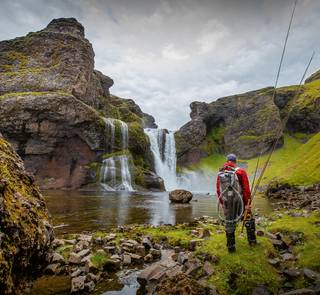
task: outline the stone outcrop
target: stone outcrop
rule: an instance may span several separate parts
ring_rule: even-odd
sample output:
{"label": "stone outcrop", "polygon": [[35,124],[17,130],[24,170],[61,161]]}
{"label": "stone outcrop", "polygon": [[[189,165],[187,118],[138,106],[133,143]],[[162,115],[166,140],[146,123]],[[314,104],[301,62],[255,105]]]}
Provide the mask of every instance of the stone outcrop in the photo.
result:
{"label": "stone outcrop", "polygon": [[26,172],[22,161],[0,134],[0,286],[1,294],[23,294],[29,283],[46,264],[46,255],[53,239],[53,230],[48,220],[48,213],[42,196],[38,189],[34,184],[34,178]]}
{"label": "stone outcrop", "polygon": [[[275,139],[280,134],[279,146],[283,145],[283,133],[287,131],[294,133],[316,133],[320,131],[320,93],[319,89],[320,83],[318,72],[306,80],[306,84],[301,87],[299,95],[297,96],[298,86],[293,86],[278,88],[274,100],[272,100],[274,88],[270,87],[237,95],[221,98],[210,103],[198,102],[191,103],[191,121],[182,126],[175,134],[177,145],[178,163],[183,166],[196,163],[202,158],[214,153],[236,153],[241,159],[248,159],[269,151]],[[288,121],[283,129],[283,122],[289,114]]]}
{"label": "stone outcrop", "polygon": [[[138,184],[143,184],[144,172],[148,173],[152,168],[152,158],[149,147],[149,142],[143,131],[143,127],[155,127],[154,117],[144,113],[132,99],[124,99],[110,94],[109,88],[113,85],[113,80],[94,69],[94,54],[91,43],[84,37],[84,27],[73,18],[53,19],[45,29],[11,40],[0,42],[0,131],[7,140],[12,143],[15,149],[23,159],[27,170],[35,174],[37,183],[44,188],[77,188],[88,183],[97,181],[99,174],[99,165],[102,155],[108,153],[111,140],[108,128],[104,122],[103,118],[114,118],[127,122],[129,129],[129,149],[135,165],[135,174]],[[118,139],[112,152],[120,152],[122,148]]]}

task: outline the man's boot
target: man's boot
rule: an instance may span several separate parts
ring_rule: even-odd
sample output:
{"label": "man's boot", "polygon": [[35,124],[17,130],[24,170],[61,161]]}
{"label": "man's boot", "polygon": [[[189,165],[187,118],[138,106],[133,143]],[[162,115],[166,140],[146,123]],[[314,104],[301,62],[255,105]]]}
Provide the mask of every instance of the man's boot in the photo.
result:
{"label": "man's boot", "polygon": [[234,231],[232,232],[226,232],[227,244],[227,248],[229,253],[235,252],[236,251],[235,244],[235,233]]}
{"label": "man's boot", "polygon": [[247,236],[248,242],[250,246],[258,244],[257,243],[255,231],[256,230],[255,225],[255,219],[252,218],[246,221],[245,220],[245,225],[247,233]]}

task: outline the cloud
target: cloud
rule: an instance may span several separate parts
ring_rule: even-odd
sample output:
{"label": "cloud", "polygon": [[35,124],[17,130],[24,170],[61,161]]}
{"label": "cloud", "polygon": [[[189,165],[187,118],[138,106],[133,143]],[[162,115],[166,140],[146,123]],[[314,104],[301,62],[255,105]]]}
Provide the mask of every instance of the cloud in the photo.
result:
{"label": "cloud", "polygon": [[[95,67],[113,78],[116,84],[110,91],[116,95],[133,99],[147,112],[153,115],[160,126],[165,128],[176,129],[189,120],[189,104],[193,101],[212,101],[220,97],[273,85],[292,8],[293,0],[241,0],[105,0],[58,0],[54,1],[36,0],[1,0],[0,5],[0,39],[10,39],[45,27],[52,18],[75,16],[85,27],[87,38],[92,42],[95,53]],[[298,83],[311,51],[319,49],[320,39],[317,38],[320,24],[320,2],[316,0],[299,1],[280,78],[281,85]],[[312,65],[310,72],[314,71],[319,67],[320,59],[318,54]]]}

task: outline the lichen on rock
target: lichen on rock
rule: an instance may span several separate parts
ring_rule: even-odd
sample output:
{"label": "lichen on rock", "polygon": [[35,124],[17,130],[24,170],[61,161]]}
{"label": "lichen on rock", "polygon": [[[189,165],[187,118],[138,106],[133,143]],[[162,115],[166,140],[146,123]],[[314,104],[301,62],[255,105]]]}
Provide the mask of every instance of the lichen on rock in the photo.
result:
{"label": "lichen on rock", "polygon": [[26,172],[22,161],[9,144],[0,136],[0,289],[2,294],[23,294],[30,280],[33,279],[45,264],[47,251],[50,247],[53,239],[53,229],[49,222],[48,215],[44,200],[39,190],[35,184],[33,176]]}

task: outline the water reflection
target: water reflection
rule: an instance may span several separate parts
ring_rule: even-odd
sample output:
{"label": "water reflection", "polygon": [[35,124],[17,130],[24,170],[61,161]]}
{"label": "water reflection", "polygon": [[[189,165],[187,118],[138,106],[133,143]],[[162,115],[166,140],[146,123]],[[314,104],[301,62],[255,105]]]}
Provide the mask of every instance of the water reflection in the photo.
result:
{"label": "water reflection", "polygon": [[[216,197],[212,195],[196,194],[189,205],[184,205],[170,204],[167,192],[159,193],[145,193],[113,192],[108,193],[96,192],[92,192],[88,193],[84,192],[46,191],[45,193],[48,207],[54,223],[57,233],[66,233],[83,231],[104,230],[120,225],[131,224],[136,223],[143,224],[147,223],[156,225],[161,224],[173,224],[191,221],[195,217],[199,217],[205,215],[218,218]],[[269,212],[270,208],[267,200],[256,197],[254,206],[264,213]]]}

